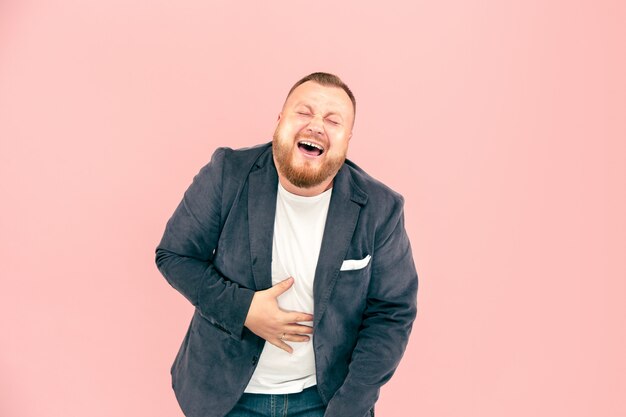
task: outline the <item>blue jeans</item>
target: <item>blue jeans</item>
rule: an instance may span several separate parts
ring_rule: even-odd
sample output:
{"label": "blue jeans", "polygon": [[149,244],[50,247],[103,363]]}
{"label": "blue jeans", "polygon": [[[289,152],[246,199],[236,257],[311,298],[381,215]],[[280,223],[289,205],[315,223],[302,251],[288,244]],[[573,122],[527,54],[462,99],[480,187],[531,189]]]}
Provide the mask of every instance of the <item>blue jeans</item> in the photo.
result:
{"label": "blue jeans", "polygon": [[306,389],[299,393],[291,394],[254,394],[244,393],[233,409],[226,417],[323,417],[326,408],[320,397],[316,385]]}

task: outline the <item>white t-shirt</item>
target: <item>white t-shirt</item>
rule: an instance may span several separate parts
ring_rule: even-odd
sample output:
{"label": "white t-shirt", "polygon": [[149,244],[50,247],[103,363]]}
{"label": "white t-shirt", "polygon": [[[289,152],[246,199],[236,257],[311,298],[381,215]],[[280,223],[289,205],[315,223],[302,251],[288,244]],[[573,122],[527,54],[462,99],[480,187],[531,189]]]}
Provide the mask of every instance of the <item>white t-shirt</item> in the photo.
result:
{"label": "white t-shirt", "polygon": [[[276,284],[291,276],[295,279],[293,286],[278,298],[279,307],[284,310],[314,314],[313,283],[331,196],[332,188],[314,197],[299,196],[288,192],[279,184],[278,190],[273,239],[272,262],[272,285]],[[316,384],[315,365],[312,338],[306,342],[285,342],[293,348],[292,355],[266,342],[254,373],[245,391],[249,393],[280,394],[296,393]],[[301,323],[312,326],[312,322]]]}

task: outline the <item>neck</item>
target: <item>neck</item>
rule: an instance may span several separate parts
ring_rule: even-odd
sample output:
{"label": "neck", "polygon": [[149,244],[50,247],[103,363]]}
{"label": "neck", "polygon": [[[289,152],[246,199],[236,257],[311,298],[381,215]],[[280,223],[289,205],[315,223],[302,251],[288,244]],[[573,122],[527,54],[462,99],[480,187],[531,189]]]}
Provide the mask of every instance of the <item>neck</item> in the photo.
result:
{"label": "neck", "polygon": [[312,197],[321,194],[325,191],[331,188],[333,184],[333,178],[326,181],[321,184],[309,188],[305,188],[297,187],[291,183],[285,178],[279,174],[279,180],[284,189],[293,194],[305,197]]}

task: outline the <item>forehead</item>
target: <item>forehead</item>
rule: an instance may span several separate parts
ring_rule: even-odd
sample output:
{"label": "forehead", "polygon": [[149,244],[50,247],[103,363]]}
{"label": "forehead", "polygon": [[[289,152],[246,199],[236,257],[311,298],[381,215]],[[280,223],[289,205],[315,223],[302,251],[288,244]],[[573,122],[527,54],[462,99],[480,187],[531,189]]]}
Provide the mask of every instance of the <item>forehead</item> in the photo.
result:
{"label": "forehead", "polygon": [[293,107],[299,105],[308,105],[313,107],[317,107],[339,112],[346,114],[353,114],[353,105],[347,93],[342,88],[331,86],[325,86],[312,81],[308,81],[295,88],[286,100],[284,107]]}

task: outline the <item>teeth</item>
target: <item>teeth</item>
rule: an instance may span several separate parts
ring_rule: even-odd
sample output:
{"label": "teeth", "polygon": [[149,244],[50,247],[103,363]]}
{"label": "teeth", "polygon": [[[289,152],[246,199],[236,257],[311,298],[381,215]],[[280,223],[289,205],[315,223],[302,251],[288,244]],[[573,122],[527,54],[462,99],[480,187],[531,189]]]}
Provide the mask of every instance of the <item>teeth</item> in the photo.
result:
{"label": "teeth", "polygon": [[301,141],[300,143],[304,145],[305,145],[319,149],[321,151],[325,150],[321,146],[314,143],[309,142],[305,141]]}

